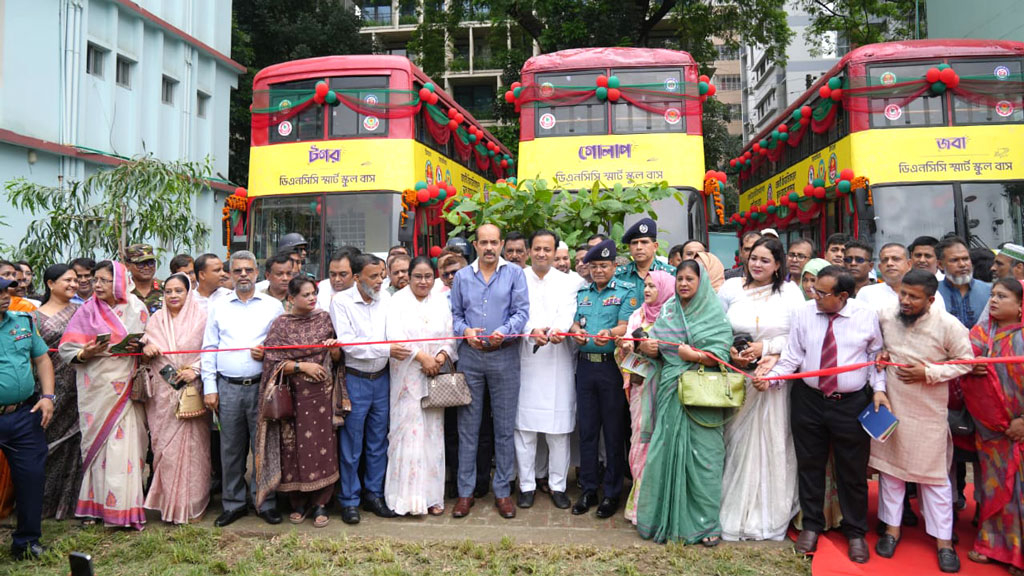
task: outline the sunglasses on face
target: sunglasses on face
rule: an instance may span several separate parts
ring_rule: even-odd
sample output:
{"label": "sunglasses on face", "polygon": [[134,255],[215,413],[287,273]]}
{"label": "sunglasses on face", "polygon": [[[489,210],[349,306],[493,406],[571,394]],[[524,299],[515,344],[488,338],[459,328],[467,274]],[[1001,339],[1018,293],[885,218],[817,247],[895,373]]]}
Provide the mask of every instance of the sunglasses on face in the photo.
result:
{"label": "sunglasses on face", "polygon": [[871,260],[863,257],[855,256],[848,256],[843,258],[843,262],[847,264],[855,263],[859,264],[863,264]]}

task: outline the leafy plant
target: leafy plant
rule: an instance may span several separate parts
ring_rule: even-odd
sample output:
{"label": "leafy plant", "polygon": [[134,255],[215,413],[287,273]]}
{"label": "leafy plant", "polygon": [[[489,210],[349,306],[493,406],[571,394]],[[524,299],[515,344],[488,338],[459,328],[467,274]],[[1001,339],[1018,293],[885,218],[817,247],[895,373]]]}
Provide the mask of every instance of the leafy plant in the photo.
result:
{"label": "leafy plant", "polygon": [[517,186],[499,184],[489,191],[482,191],[454,202],[446,217],[453,226],[452,235],[468,232],[468,238],[482,224],[491,223],[506,231],[515,230],[527,235],[542,228],[555,231],[570,246],[577,246],[594,233],[603,232],[614,238],[622,237],[624,217],[633,214],[645,214],[656,220],[658,216],[652,207],[653,202],[672,196],[682,205],[684,200],[679,192],[669,187],[666,182],[648,183],[625,187],[620,184],[607,188],[596,182],[590,189],[573,192],[550,187],[544,179],[520,181]]}
{"label": "leafy plant", "polygon": [[9,181],[4,186],[9,200],[14,207],[38,217],[29,226],[19,246],[19,253],[36,268],[81,255],[115,257],[123,254],[127,244],[145,241],[154,242],[159,253],[204,248],[211,229],[193,215],[193,203],[205,186],[205,181],[211,176],[211,159],[200,162],[163,162],[149,155],[120,164],[112,169],[98,171],[82,181],[71,182],[67,187],[46,186],[20,178]]}

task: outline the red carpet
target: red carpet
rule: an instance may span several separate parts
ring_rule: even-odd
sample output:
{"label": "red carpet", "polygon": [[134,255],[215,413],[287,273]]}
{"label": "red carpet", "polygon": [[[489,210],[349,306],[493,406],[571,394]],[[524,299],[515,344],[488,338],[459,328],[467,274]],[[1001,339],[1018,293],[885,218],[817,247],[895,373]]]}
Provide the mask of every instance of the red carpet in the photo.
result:
{"label": "red carpet", "polygon": [[[913,499],[914,510],[918,513],[919,523],[916,527],[902,529],[901,540],[893,558],[887,559],[878,556],[875,552],[875,545],[878,539],[874,529],[877,516],[877,482],[869,482],[869,522],[871,529],[866,537],[871,553],[871,560],[864,565],[853,563],[847,556],[847,540],[838,529],[825,533],[819,540],[817,550],[812,559],[812,574],[816,576],[848,575],[853,576],[927,576],[943,574],[938,568],[935,540],[925,533],[923,517],[920,512],[918,499]],[[1008,568],[999,564],[977,564],[967,559],[967,554],[972,548],[976,530],[971,523],[976,505],[971,498],[973,489],[969,484],[966,491],[968,499],[967,508],[959,513],[959,520],[954,527],[960,538],[960,544],[955,547],[961,560],[961,574],[972,576],[1005,576]]]}

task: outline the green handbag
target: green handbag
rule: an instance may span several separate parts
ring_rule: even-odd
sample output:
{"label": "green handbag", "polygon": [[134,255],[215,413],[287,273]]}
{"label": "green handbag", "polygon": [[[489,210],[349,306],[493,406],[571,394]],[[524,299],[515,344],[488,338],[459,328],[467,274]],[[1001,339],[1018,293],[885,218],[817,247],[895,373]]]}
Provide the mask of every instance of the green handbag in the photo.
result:
{"label": "green handbag", "polygon": [[745,377],[741,374],[728,372],[723,364],[719,364],[720,372],[712,371],[705,372],[705,368],[703,364],[696,370],[689,370],[682,373],[678,380],[678,396],[680,403],[684,406],[720,408],[738,408],[742,406],[745,396]]}

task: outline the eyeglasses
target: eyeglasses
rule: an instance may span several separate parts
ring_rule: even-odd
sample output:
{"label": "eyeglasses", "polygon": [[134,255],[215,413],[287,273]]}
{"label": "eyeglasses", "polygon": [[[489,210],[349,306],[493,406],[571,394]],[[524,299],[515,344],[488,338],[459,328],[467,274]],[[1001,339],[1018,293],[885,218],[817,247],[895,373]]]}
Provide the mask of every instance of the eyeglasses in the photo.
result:
{"label": "eyeglasses", "polygon": [[109,285],[113,284],[113,279],[99,278],[94,278],[89,281],[94,285]]}
{"label": "eyeglasses", "polygon": [[863,264],[867,262],[871,262],[871,259],[857,256],[847,256],[843,258],[843,262],[847,264],[855,263],[859,264]]}
{"label": "eyeglasses", "polygon": [[787,256],[789,259],[796,260],[806,260],[810,258],[810,256],[805,255],[797,253],[788,253]]}
{"label": "eyeglasses", "polygon": [[157,263],[153,260],[148,260],[146,261],[141,262],[137,263],[134,263],[135,266],[139,268],[146,268],[151,267],[155,268]]}
{"label": "eyeglasses", "polygon": [[443,271],[441,274],[443,278],[453,278],[459,270],[453,270],[451,271]]}
{"label": "eyeglasses", "polygon": [[812,286],[810,289],[813,295],[817,298],[824,298],[828,296],[832,296],[836,294],[833,292],[824,292],[819,290],[815,287]]}
{"label": "eyeglasses", "polygon": [[231,270],[232,274],[255,274],[256,269],[252,267],[240,268],[242,267]]}

